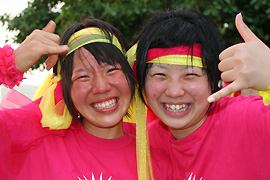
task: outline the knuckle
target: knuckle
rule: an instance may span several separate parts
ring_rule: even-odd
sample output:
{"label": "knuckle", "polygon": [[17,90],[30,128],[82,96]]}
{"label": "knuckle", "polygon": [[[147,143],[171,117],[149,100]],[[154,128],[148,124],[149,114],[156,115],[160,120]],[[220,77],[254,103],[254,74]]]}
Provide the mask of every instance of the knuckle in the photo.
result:
{"label": "knuckle", "polygon": [[38,29],[34,29],[36,30],[33,30],[32,34],[37,34],[41,31]]}
{"label": "knuckle", "polygon": [[55,34],[56,40],[58,42],[60,42],[61,39],[59,35]]}

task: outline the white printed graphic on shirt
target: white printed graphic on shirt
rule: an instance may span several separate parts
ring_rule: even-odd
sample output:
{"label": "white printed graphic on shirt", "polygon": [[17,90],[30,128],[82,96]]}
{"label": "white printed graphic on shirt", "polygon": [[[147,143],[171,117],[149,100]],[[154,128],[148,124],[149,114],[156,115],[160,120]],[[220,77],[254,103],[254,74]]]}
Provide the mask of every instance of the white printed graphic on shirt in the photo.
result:
{"label": "white printed graphic on shirt", "polygon": [[[102,172],[101,174],[99,178],[100,179],[95,179],[93,172],[92,174],[92,179],[90,179],[86,178],[83,174],[83,176],[84,180],[99,180],[103,180],[102,176]],[[108,180],[112,180],[112,176],[110,176]],[[83,179],[82,179],[78,177],[78,180],[83,180]]]}
{"label": "white printed graphic on shirt", "polygon": [[[193,173],[191,173],[188,179],[189,180],[196,180],[196,175],[193,175]],[[204,178],[202,177],[198,180],[202,180]],[[198,178],[197,177],[197,179],[198,179]]]}

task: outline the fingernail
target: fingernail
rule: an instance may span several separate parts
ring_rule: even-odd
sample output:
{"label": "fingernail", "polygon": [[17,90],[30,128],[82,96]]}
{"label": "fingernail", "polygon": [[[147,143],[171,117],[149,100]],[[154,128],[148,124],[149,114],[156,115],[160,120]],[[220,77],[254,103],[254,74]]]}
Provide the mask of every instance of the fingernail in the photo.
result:
{"label": "fingernail", "polygon": [[66,45],[63,45],[61,48],[63,49],[61,50],[68,51],[69,49],[70,48]]}
{"label": "fingernail", "polygon": [[213,101],[215,100],[214,97],[208,97],[208,99],[207,99],[209,103],[215,102]]}
{"label": "fingernail", "polygon": [[239,15],[241,18],[242,22],[244,22],[243,19],[242,13],[240,11]]}

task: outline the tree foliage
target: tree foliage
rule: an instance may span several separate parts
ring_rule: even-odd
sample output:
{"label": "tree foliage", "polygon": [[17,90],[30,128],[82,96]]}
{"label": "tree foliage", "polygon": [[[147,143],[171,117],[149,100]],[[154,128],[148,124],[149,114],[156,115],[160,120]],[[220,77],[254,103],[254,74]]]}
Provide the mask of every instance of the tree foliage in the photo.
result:
{"label": "tree foliage", "polygon": [[[242,40],[235,27],[234,22],[235,15],[240,12],[243,14],[244,20],[249,27],[253,30],[253,32],[269,46],[270,44],[270,37],[269,33],[270,27],[270,0],[207,0],[203,1],[199,0],[123,0],[75,0],[35,0],[28,3],[28,7],[15,17],[13,19],[7,14],[0,16],[0,20],[4,23],[8,23],[8,30],[10,31],[19,30],[18,36],[14,37],[14,42],[20,43],[35,29],[42,29],[50,20],[54,20],[57,24],[56,33],[61,35],[66,28],[72,23],[80,21],[90,16],[104,20],[116,26],[127,38],[131,42],[137,34],[145,21],[154,14],[160,12],[170,9],[183,8],[190,8],[198,10],[211,19],[217,26],[220,32],[224,38],[227,46],[237,43],[242,41]],[[32,67],[34,69],[39,67],[39,63]]]}

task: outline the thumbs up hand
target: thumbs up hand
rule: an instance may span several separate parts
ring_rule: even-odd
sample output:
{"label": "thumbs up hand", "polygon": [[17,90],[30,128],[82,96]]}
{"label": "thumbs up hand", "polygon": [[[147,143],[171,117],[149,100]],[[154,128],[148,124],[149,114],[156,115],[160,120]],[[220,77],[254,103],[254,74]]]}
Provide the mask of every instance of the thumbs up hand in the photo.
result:
{"label": "thumbs up hand", "polygon": [[26,71],[32,66],[44,55],[48,55],[48,59],[46,61],[47,69],[49,70],[56,63],[58,56],[59,53],[63,53],[67,52],[69,46],[65,45],[59,45],[60,41],[60,37],[56,34],[54,34],[55,28],[56,28],[56,24],[52,21],[51,21],[41,30],[35,29],[20,45],[13,53],[14,57],[15,55],[15,60],[16,68],[22,72]]}
{"label": "thumbs up hand", "polygon": [[231,82],[229,85],[217,92],[208,97],[208,101],[211,103],[240,90],[251,88],[257,90],[266,90],[270,84],[270,50],[247,26],[242,20],[242,16],[240,13],[236,16],[235,23],[238,31],[244,40],[246,42],[237,44],[226,49],[221,53],[219,57],[221,62],[219,64],[219,70],[222,72],[221,77],[223,81],[227,82]]}

